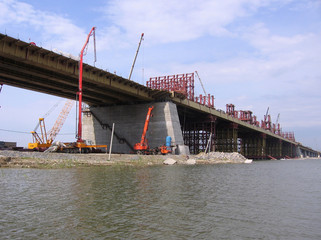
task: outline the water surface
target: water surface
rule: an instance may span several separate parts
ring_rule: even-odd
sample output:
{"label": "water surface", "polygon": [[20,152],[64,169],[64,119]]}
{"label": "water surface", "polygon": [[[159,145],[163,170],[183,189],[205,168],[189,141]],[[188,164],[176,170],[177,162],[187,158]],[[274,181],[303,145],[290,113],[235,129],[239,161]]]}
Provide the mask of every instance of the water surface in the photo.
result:
{"label": "water surface", "polygon": [[33,169],[0,169],[0,239],[292,239],[321,239],[321,160],[301,160],[284,161],[262,161],[251,164],[224,164],[212,165],[132,167],[126,166],[47,170]]}

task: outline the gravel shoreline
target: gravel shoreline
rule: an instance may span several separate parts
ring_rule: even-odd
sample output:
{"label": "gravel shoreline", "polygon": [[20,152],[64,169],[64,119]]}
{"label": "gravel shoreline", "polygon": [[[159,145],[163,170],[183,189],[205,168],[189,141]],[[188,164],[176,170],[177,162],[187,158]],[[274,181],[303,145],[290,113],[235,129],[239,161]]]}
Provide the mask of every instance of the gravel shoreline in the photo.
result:
{"label": "gravel shoreline", "polygon": [[212,152],[208,154],[202,153],[195,155],[147,155],[125,154],[111,154],[111,160],[108,160],[110,155],[101,153],[97,154],[77,154],[55,153],[33,152],[16,151],[6,150],[0,150],[0,167],[23,168],[66,168],[75,167],[98,166],[121,165],[147,166],[152,165],[162,165],[167,160],[171,160],[177,164],[206,164],[229,163],[245,163],[246,158],[238,153],[228,153]]}

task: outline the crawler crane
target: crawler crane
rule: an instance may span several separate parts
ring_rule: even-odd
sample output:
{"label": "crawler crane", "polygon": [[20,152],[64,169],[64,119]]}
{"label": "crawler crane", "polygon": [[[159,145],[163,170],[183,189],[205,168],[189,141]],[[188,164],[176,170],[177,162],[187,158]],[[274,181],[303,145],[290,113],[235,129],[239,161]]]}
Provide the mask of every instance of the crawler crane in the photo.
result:
{"label": "crawler crane", "polygon": [[[86,141],[82,139],[82,103],[83,87],[82,83],[83,67],[83,60],[84,52],[89,42],[90,37],[93,36],[94,38],[94,48],[95,46],[95,27],[93,27],[89,33],[87,37],[86,41],[80,53],[79,70],[79,91],[77,92],[78,98],[79,115],[78,120],[78,124],[77,141],[68,143],[61,143],[60,145],[56,146],[55,151],[59,152],[76,153],[80,152],[83,153],[88,153],[96,150],[96,148],[105,148],[107,153],[107,145],[89,145]],[[42,147],[47,148],[51,146],[54,138],[57,134],[57,128],[55,131],[55,125],[52,130],[54,130],[52,134],[49,134],[49,140],[47,139],[47,135],[45,129],[44,120],[39,118],[39,124],[41,128],[41,138],[36,132],[32,133],[36,144],[37,144],[38,148]],[[36,148],[34,145],[30,145],[29,148],[33,149]]]}
{"label": "crawler crane", "polygon": [[[39,122],[37,126],[34,131],[31,132],[32,136],[33,136],[33,143],[28,143],[28,148],[31,149],[42,151],[50,147],[58,134],[60,131],[69,113],[73,105],[73,101],[71,100],[67,100],[55,123],[51,130],[50,130],[48,136],[46,130],[44,118],[39,118]],[[41,134],[39,135],[36,131],[39,125]]]}
{"label": "crawler crane", "polygon": [[[152,116],[152,114],[151,113],[154,108],[154,106],[150,106],[152,107],[149,107],[146,117],[146,118],[143,131],[140,142],[135,144],[134,146],[134,150],[135,150],[137,154],[142,154],[146,155],[151,154],[155,155],[156,154],[167,154],[171,152],[171,147],[169,146],[163,145],[159,147],[154,148],[150,148],[148,144],[148,142],[146,136],[148,129],[149,123]],[[169,139],[171,138],[169,137],[168,137]]]}

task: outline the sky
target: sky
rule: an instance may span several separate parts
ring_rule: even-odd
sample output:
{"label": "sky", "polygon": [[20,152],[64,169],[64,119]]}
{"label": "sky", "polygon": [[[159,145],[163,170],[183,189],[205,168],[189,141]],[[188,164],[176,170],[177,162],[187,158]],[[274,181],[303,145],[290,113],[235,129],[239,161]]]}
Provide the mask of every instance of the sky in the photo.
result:
{"label": "sky", "polygon": [[[274,123],[280,113],[279,122],[284,132],[294,132],[297,141],[316,150],[321,150],[321,0],[315,0],[169,0],[95,0],[89,1],[63,0],[0,0],[0,32],[27,42],[34,42],[41,47],[78,56],[91,28],[96,26],[97,61],[94,66],[128,78],[141,34],[145,33],[132,76],[132,80],[144,85],[150,77],[187,73],[198,72],[207,92],[215,96],[215,108],[225,110],[227,104],[234,103],[236,110],[250,110],[261,120],[268,109]],[[24,147],[32,140],[30,132],[35,128],[39,117],[43,116],[59,101],[58,107],[45,119],[47,128],[50,129],[59,114],[65,100],[57,97],[4,85],[0,94],[0,141],[13,141]],[[75,108],[74,106],[67,120],[56,139],[63,141],[75,141]],[[84,62],[94,65],[92,41]],[[195,96],[203,93],[200,83],[195,78]]]}

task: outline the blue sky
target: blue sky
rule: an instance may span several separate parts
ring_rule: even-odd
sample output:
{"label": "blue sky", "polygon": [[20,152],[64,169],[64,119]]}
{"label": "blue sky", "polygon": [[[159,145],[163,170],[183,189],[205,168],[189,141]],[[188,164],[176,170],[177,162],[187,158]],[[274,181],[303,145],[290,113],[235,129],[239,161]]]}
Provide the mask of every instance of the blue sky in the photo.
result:
{"label": "blue sky", "polygon": [[[0,32],[23,40],[36,42],[38,46],[57,51],[62,51],[78,57],[81,48],[91,27],[96,26],[97,46],[97,67],[128,77],[141,33],[145,32],[145,37],[135,67],[132,80],[144,84],[149,77],[193,72],[197,70],[208,92],[215,96],[215,107],[224,110],[227,103],[234,103],[237,110],[252,110],[260,121],[268,108],[274,123],[279,112],[283,131],[294,131],[296,140],[315,149],[321,150],[321,93],[321,0],[188,0],[184,1],[138,0],[122,0],[62,1],[36,0],[32,1],[0,0]],[[0,95],[0,129],[28,132],[34,129],[38,118],[44,115],[60,98],[11,87],[4,86]],[[64,141],[73,141],[75,129],[75,113],[74,108],[60,133],[68,135],[58,135],[57,139]],[[0,130],[0,140],[17,141],[19,146],[26,146],[31,139],[31,135],[26,133],[16,133]],[[53,124],[63,105],[63,100],[60,106],[46,119],[47,129]],[[87,54],[85,61],[90,64],[94,64],[92,54]],[[196,81],[196,95],[203,93],[200,84]]]}

